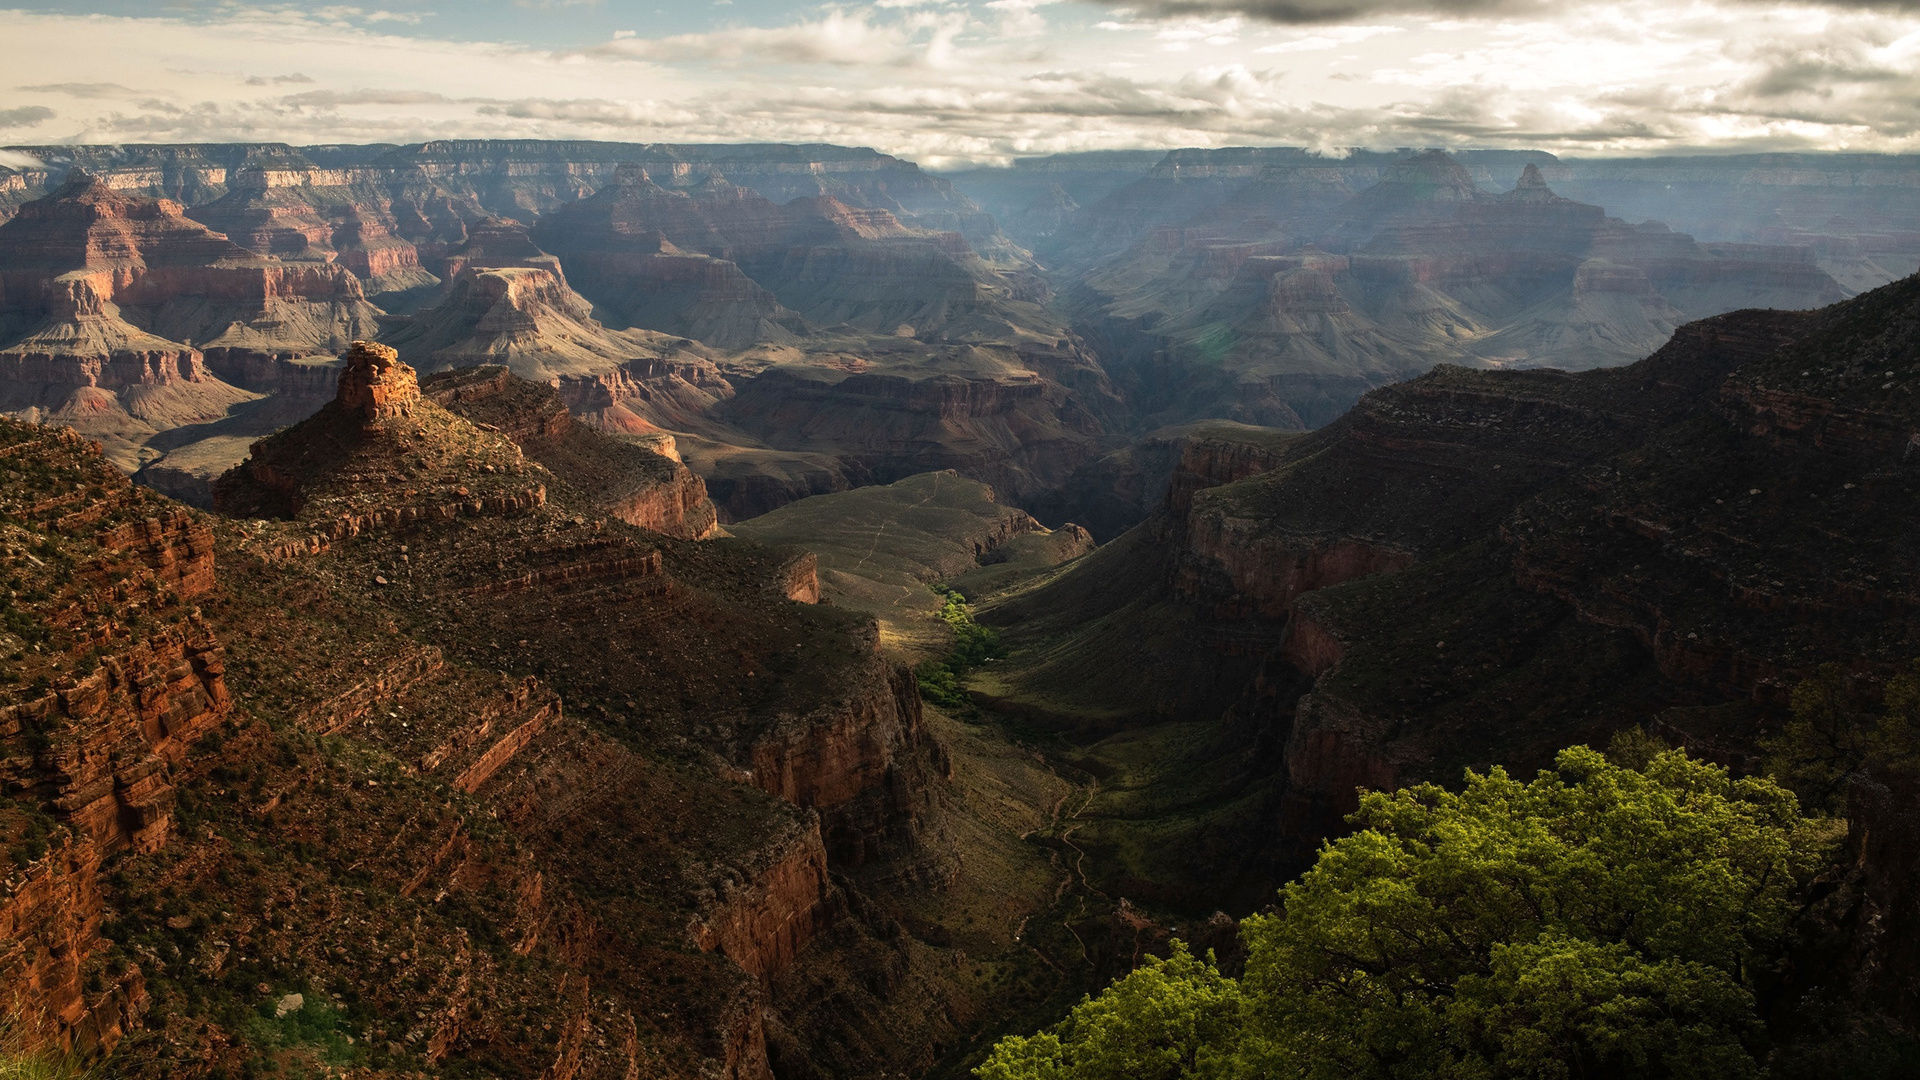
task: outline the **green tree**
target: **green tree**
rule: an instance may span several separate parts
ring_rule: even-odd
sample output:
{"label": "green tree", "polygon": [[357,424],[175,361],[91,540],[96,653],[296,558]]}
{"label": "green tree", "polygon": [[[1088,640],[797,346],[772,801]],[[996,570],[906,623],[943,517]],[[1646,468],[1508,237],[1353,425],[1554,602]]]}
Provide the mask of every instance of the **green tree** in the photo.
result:
{"label": "green tree", "polygon": [[1029,1037],[1013,1036],[1001,1041],[975,1074],[983,1080],[1180,1080],[1231,1076],[1239,1033],[1244,1027],[1240,986],[1218,972],[1211,957],[1194,958],[1183,942],[1175,941],[1169,959],[1153,958],[1094,998],[1085,999],[1055,1029]]}
{"label": "green tree", "polygon": [[1797,792],[1809,807],[1835,813],[1843,811],[1848,778],[1862,771],[1885,777],[1920,772],[1920,659],[1909,670],[1889,680],[1876,711],[1837,663],[1825,665],[1813,676],[1799,683],[1791,693],[1792,720],[1775,736],[1762,741],[1766,771]]}
{"label": "green tree", "polygon": [[[1677,751],[1657,753],[1638,771],[1578,746],[1560,754],[1553,769],[1524,784],[1499,769],[1473,774],[1457,794],[1432,785],[1364,796],[1351,835],[1326,844],[1314,868],[1283,889],[1280,911],[1242,924],[1250,955],[1228,1031],[1213,1035],[1188,1070],[1139,1075],[1301,1078],[1307,1080],[1756,1077],[1764,1044],[1754,995],[1785,955],[1798,889],[1829,861],[1834,831],[1801,815],[1795,795],[1764,779],[1739,779]],[[1123,982],[1082,1009],[1105,1003],[1099,1026],[1074,1018],[989,1060],[986,1080],[1101,1080],[1099,1039],[1130,1046],[1156,1037],[1144,1013],[1129,1006]]]}

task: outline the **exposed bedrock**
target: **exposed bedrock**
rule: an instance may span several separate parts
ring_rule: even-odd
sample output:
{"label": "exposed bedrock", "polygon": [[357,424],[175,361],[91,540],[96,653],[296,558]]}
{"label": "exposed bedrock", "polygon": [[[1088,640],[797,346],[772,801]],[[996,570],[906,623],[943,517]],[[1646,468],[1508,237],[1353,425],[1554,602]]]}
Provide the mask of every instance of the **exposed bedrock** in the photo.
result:
{"label": "exposed bedrock", "polygon": [[[1910,543],[1892,532],[1909,495],[1905,462],[1915,426],[1903,396],[1912,339],[1882,324],[1912,318],[1896,296],[1873,295],[1820,313],[1740,312],[1685,326],[1656,354],[1630,367],[1585,372],[1477,371],[1452,365],[1367,395],[1343,418],[1312,434],[1237,427],[1173,429],[1161,454],[1180,449],[1157,514],[1041,587],[984,611],[1017,645],[986,703],[1040,721],[1098,726],[1106,712],[1217,722],[1219,745],[1201,755],[1233,799],[1255,800],[1258,818],[1195,828],[1194,851],[1209,851],[1228,834],[1259,838],[1239,854],[1221,846],[1214,881],[1294,873],[1355,806],[1357,789],[1456,779],[1464,766],[1532,769],[1567,744],[1604,741],[1623,725],[1653,722],[1698,753],[1729,759],[1753,752],[1753,717],[1780,708],[1785,688],[1829,659],[1881,680],[1916,652]],[[1168,696],[1162,657],[1181,656],[1185,695]],[[1145,452],[1101,462],[1119,476],[1140,475]],[[1089,716],[1060,710],[1067,693]],[[1128,883],[1130,896],[1167,883]]]}
{"label": "exposed bedrock", "polygon": [[951,776],[947,754],[924,724],[917,683],[910,672],[875,655],[845,697],[806,715],[782,717],[732,756],[746,768],[744,779],[763,790],[820,813],[824,840],[835,864],[850,866],[911,852],[924,819],[939,804],[941,783]]}
{"label": "exposed bedrock", "polygon": [[[86,1048],[112,1045],[138,1017],[148,998],[139,967],[102,968],[100,865],[111,854],[148,854],[166,845],[173,830],[176,774],[193,742],[226,719],[232,711],[222,647],[191,602],[214,587],[214,539],[203,519],[131,486],[81,437],[13,423],[5,432],[10,469],[72,470],[71,488],[21,500],[18,487],[8,494],[7,558],[25,577],[10,607],[6,647],[13,652],[10,703],[0,705],[0,825],[10,848],[18,843],[19,810],[52,820],[51,842],[0,887],[0,987],[29,1026],[29,1039]],[[22,637],[38,624],[44,636],[28,649]],[[55,578],[49,559],[69,568]],[[19,554],[31,543],[42,555]]]}
{"label": "exposed bedrock", "polygon": [[[26,205],[0,231],[0,366],[9,367],[0,407],[77,428],[109,442],[117,463],[130,472],[144,459],[133,447],[163,430],[215,421],[259,395],[218,378],[217,369],[244,365],[247,359],[292,358],[333,351],[376,330],[375,314],[354,274],[328,263],[289,263],[257,256],[182,214],[178,203],[140,199],[110,189],[96,178],[78,173],[51,195]],[[205,362],[205,350],[213,350],[218,360]]]}
{"label": "exposed bedrock", "polygon": [[[325,701],[392,700],[385,713],[314,714],[321,729],[380,739],[427,775],[474,793],[538,848],[544,872],[589,896],[590,928],[566,927],[556,886],[551,940],[580,949],[618,994],[657,996],[657,972],[689,961],[656,958],[659,920],[671,915],[674,940],[711,953],[676,1017],[686,1043],[721,1074],[765,1080],[771,986],[840,919],[845,901],[827,872],[884,861],[910,875],[935,861],[919,842],[942,798],[947,757],[922,720],[915,680],[880,654],[874,634],[845,612],[792,603],[812,582],[811,566],[738,541],[664,540],[605,519],[620,480],[685,471],[675,460],[608,439],[571,418],[553,387],[520,380],[495,367],[430,375],[417,397],[373,391],[407,384],[407,365],[365,348],[350,355],[336,404],[256,447],[251,463],[231,477],[235,492],[296,521],[248,528],[247,546],[272,566],[289,557],[361,582],[377,571],[396,589],[374,593],[431,613],[425,621],[448,654],[531,667],[538,680],[473,699],[439,649],[345,670]],[[544,473],[552,484],[549,499],[506,515],[468,514],[459,523],[393,513],[423,508],[400,494],[518,483]],[[583,722],[586,717],[696,765],[670,767]],[[377,519],[353,543],[301,544],[371,512]],[[381,717],[409,717],[398,732]]]}
{"label": "exposed bedrock", "polygon": [[103,858],[100,847],[84,836],[67,833],[56,836],[48,853],[0,882],[0,1007],[22,1027],[26,1041],[82,1051],[112,1046],[138,1023],[149,1002],[144,973],[135,965],[102,979],[99,955],[107,945],[99,931],[107,913],[99,885]]}
{"label": "exposed bedrock", "polygon": [[834,381],[775,368],[751,380],[736,384],[736,393],[722,413],[731,423],[775,446],[833,454],[865,481],[885,483],[918,473],[953,469],[990,485],[1016,503],[1059,485],[1091,452],[1101,425],[1059,385],[1032,375],[996,379],[943,376],[915,379],[895,375],[855,374]]}
{"label": "exposed bedrock", "polygon": [[827,852],[817,826],[801,832],[759,872],[722,896],[715,908],[690,927],[696,942],[704,951],[720,951],[765,986],[791,966],[798,954],[836,918],[839,898],[829,879]]}
{"label": "exposed bedrock", "polygon": [[[428,377],[425,394],[457,415],[488,425],[514,441],[533,459],[582,491],[591,493],[601,511],[632,525],[669,535],[700,539],[712,534],[718,518],[703,481],[674,457],[600,434],[574,418],[558,390],[522,379],[504,367],[464,368]],[[671,441],[659,448],[671,451]]]}

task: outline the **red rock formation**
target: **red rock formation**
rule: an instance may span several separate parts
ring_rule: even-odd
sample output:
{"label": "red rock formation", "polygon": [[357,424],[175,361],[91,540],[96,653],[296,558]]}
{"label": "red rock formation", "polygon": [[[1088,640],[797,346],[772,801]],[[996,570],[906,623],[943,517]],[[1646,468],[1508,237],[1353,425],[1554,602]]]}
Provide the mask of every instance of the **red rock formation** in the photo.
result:
{"label": "red rock formation", "polygon": [[794,558],[786,564],[776,587],[783,596],[798,603],[817,604],[822,600],[818,575],[818,558],[814,553],[808,552]]}
{"label": "red rock formation", "polygon": [[140,439],[170,427],[215,419],[249,397],[210,374],[197,347],[270,352],[292,349],[302,355],[339,347],[374,330],[374,313],[353,275],[340,267],[265,260],[183,216],[179,204],[130,197],[78,173],[58,191],[26,206],[0,229],[0,324],[14,327],[0,342],[0,366],[10,367],[0,406],[74,423],[95,434]]}
{"label": "red rock formation", "polygon": [[164,844],[171,825],[172,788],[167,777],[167,763],[178,760],[188,744],[222,720],[232,703],[221,678],[224,670],[219,651],[203,627],[194,623],[186,633],[147,640],[126,653],[107,658],[97,672],[43,697],[0,708],[0,739],[14,740],[34,731],[51,741],[18,779],[42,797],[59,817],[109,853],[119,850],[152,851]]}
{"label": "red rock formation", "polygon": [[718,514],[708,499],[704,482],[676,459],[639,446],[605,437],[578,423],[552,388],[522,380],[503,367],[487,367],[446,373],[429,378],[427,393],[451,411],[506,434],[525,452],[588,497],[604,512],[635,526],[670,535],[699,539],[712,534]]}
{"label": "red rock formation", "polygon": [[[102,990],[83,992],[83,975],[99,975],[101,900],[97,880],[101,860],[117,852],[150,853],[169,842],[176,775],[191,743],[227,718],[234,706],[224,681],[224,653],[198,612],[183,605],[213,588],[213,543],[209,528],[195,516],[131,487],[83,440],[15,425],[5,432],[3,457],[30,475],[69,476],[64,485],[33,498],[16,482],[4,502],[14,532],[6,550],[20,588],[9,603],[9,648],[18,649],[0,710],[0,819],[18,801],[59,823],[51,850],[9,881],[0,900],[0,980],[40,1036],[63,1045],[110,1046],[137,1017],[147,998],[138,967],[106,973]],[[31,544],[41,555],[21,554],[14,544]],[[55,577],[52,564],[69,568]]]}
{"label": "red rock formation", "polygon": [[481,217],[478,207],[457,205],[415,177],[362,168],[317,168],[294,163],[251,164],[226,172],[227,193],[216,200],[193,208],[189,214],[256,254],[288,259],[333,262],[350,270],[384,303],[405,304],[409,296],[432,288],[438,281],[421,265],[420,248],[457,244],[464,237],[463,218]]}
{"label": "red rock formation", "polygon": [[785,717],[734,755],[746,768],[746,781],[799,806],[819,810],[828,850],[836,861],[855,866],[912,845],[925,812],[940,798],[935,781],[946,778],[951,768],[942,749],[924,725],[917,682],[909,671],[885,663],[876,655],[857,694],[803,716]]}
{"label": "red rock formation", "polygon": [[55,837],[48,853],[0,882],[0,1012],[23,1026],[28,1042],[84,1051],[111,1047],[137,1023],[149,1000],[142,971],[135,965],[113,974],[103,989],[88,992],[86,985],[106,944],[98,932],[106,910],[99,888],[102,857],[99,848],[87,839],[69,833]]}
{"label": "red rock formation", "polygon": [[705,951],[720,951],[767,986],[829,922],[833,916],[832,889],[828,877],[826,850],[817,827],[805,833],[765,870],[721,899],[717,908],[689,928],[696,942]]}
{"label": "red rock formation", "polygon": [[413,404],[421,398],[417,375],[410,366],[400,363],[396,351],[386,346],[357,341],[351,346],[339,378],[338,400],[345,411],[360,415],[368,422],[410,416]]}
{"label": "red rock formation", "polygon": [[[959,315],[1003,303],[1009,291],[958,235],[908,229],[887,210],[851,207],[830,197],[802,198],[780,205],[714,177],[684,191],[661,187],[639,166],[624,169],[591,197],[542,217],[534,238],[572,267],[577,287],[608,310],[622,311],[638,325],[691,335],[697,322],[715,344],[745,345],[781,328],[792,308],[817,323],[847,323],[887,334],[906,323],[922,334],[936,331]],[[649,279],[648,291],[670,282],[673,292],[697,300],[698,312],[662,324],[663,311],[632,291],[635,273]],[[735,271],[687,258],[688,254],[733,264]],[[765,290],[757,292],[732,275],[741,271]]]}

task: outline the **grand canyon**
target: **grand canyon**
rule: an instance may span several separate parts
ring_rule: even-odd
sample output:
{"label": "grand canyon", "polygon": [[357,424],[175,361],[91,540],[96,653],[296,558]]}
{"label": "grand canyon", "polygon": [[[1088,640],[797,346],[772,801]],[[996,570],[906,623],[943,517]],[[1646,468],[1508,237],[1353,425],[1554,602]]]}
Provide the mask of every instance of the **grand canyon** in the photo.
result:
{"label": "grand canyon", "polygon": [[[1533,777],[1584,745],[1635,777],[1686,761],[1734,792],[1779,791],[1815,837],[1761,975],[1741,968],[1738,1061],[1720,1073],[1651,1051],[1627,1072],[1557,1049],[1566,1076],[1900,1076],[1920,1058],[1919,751],[1901,741],[1920,692],[1920,482],[1920,158],[1880,153],[1586,154],[1472,147],[1324,151],[1281,146],[1072,151],[943,169],[841,145],[449,138],[409,143],[77,142],[0,147],[0,843],[0,1076],[832,1078],[1332,1075],[1158,1050],[1101,1073],[1092,1010],[1193,963],[1251,995],[1272,962],[1261,935],[1298,912],[1344,837],[1378,832],[1379,791],[1431,808],[1470,774]],[[1502,1058],[1474,1076],[1539,1076]],[[1792,747],[1825,738],[1818,772]]]}

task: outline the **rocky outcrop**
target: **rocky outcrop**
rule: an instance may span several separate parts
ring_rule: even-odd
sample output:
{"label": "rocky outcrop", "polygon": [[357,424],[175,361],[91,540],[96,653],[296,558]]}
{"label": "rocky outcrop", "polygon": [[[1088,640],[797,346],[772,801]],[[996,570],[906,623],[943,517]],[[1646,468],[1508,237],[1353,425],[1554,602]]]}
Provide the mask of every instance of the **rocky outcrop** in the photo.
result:
{"label": "rocky outcrop", "polygon": [[[852,207],[829,196],[797,198],[781,205],[713,176],[685,189],[660,186],[643,167],[625,166],[593,196],[542,216],[533,237],[571,267],[576,286],[602,307],[647,328],[686,333],[702,328],[715,344],[738,346],[806,330],[791,314],[822,325],[845,324],[885,334],[907,324],[915,334],[936,334],[962,317],[1009,301],[1013,290],[958,235],[908,228],[885,209]],[[670,318],[649,296],[662,289],[679,300]]]}
{"label": "rocky outcrop", "polygon": [[428,396],[454,413],[508,435],[530,457],[593,502],[598,510],[629,524],[668,535],[702,539],[714,533],[718,513],[708,498],[704,482],[680,461],[651,449],[601,434],[575,420],[555,389],[523,380],[504,367],[485,367],[448,372],[428,379]]}
{"label": "rocky outcrop", "polygon": [[2,399],[8,409],[72,424],[92,434],[140,441],[160,430],[218,419],[231,408],[254,397],[215,377],[203,358],[208,348],[228,354],[303,355],[342,348],[350,339],[372,334],[376,317],[353,274],[335,265],[286,263],[259,257],[184,216],[178,203],[137,199],[113,190],[96,178],[79,173],[47,198],[27,204],[0,229],[0,367],[9,367]]}
{"label": "rocky outcrop", "polygon": [[798,835],[787,851],[781,852],[762,871],[721,897],[716,907],[689,928],[701,950],[721,952],[766,986],[790,966],[798,955],[833,919],[836,896],[829,880],[826,850],[817,827]]}
{"label": "rocky outcrop", "polygon": [[21,1028],[26,1042],[81,1052],[113,1047],[139,1020],[149,1001],[143,973],[133,965],[105,976],[101,954],[107,945],[99,931],[106,912],[99,884],[102,860],[100,849],[87,839],[65,832],[55,837],[45,855],[23,867],[15,867],[0,887],[0,988],[0,1009]]}
{"label": "rocky outcrop", "polygon": [[170,828],[172,788],[167,777],[169,762],[177,763],[189,744],[222,720],[232,704],[222,680],[223,666],[219,649],[201,625],[183,634],[142,642],[130,651],[105,659],[99,670],[43,697],[0,707],[0,741],[47,740],[26,770],[10,770],[10,780],[34,795],[66,823],[108,853],[120,850],[154,851],[165,843]]}
{"label": "rocky outcrop", "polygon": [[1680,323],[1742,308],[1802,309],[1837,302],[1847,294],[1806,249],[1702,243],[1655,223],[1629,225],[1595,206],[1555,195],[1540,167],[1529,163],[1513,190],[1498,196],[1485,191],[1461,160],[1435,150],[1394,161],[1341,205],[1223,201],[1178,227],[1152,230],[1124,254],[1092,269],[1072,303],[1081,323],[1106,345],[1109,374],[1161,423],[1214,415],[1280,427],[1320,427],[1372,389],[1448,361],[1476,366],[1585,368],[1626,364],[1658,348]]}
{"label": "rocky outcrop", "polygon": [[939,802],[939,782],[950,777],[950,767],[945,752],[924,725],[917,682],[909,671],[887,664],[876,655],[851,695],[806,715],[782,717],[734,754],[748,783],[797,805],[819,811],[826,848],[837,864],[855,866],[912,849],[923,819]]}
{"label": "rocky outcrop", "polygon": [[1061,384],[1029,372],[994,377],[912,376],[905,374],[850,374],[836,379],[829,373],[797,373],[774,367],[750,381],[735,381],[736,394],[719,410],[730,423],[771,445],[834,455],[865,483],[889,483],[913,474],[950,469],[987,484],[1017,503],[1060,485],[1090,455],[1101,424]]}
{"label": "rocky outcrop", "polygon": [[420,399],[420,388],[416,374],[410,366],[400,363],[396,351],[386,346],[364,342],[354,342],[346,357],[346,365],[340,372],[337,400],[344,411],[358,415],[368,423],[411,416],[414,404]]}
{"label": "rocky outcrop", "polygon": [[[104,597],[53,598],[51,634],[76,647],[140,616],[181,628],[218,627],[225,646],[209,665],[184,654],[157,656],[136,682],[161,737],[203,723],[186,678],[219,675],[231,663],[237,704],[193,755],[151,752],[162,769],[88,774],[91,799],[70,827],[92,827],[102,805],[137,829],[115,876],[102,882],[102,908],[126,929],[81,962],[77,985],[104,1026],[111,1017],[104,997],[135,955],[161,1028],[128,1053],[183,1046],[197,1060],[233,1064],[251,1050],[188,994],[258,1004],[252,964],[291,963],[370,1002],[354,1038],[435,1067],[484,1062],[553,1075],[769,1076],[779,984],[805,958],[832,967],[856,952],[871,967],[906,964],[950,980],[951,956],[899,937],[836,934],[848,900],[828,869],[935,882],[941,859],[922,850],[948,766],[920,714],[916,683],[879,654],[863,619],[786,595],[818,580],[788,555],[726,538],[703,544],[651,535],[609,515],[619,453],[674,472],[670,456],[607,442],[566,412],[556,391],[495,369],[416,379],[389,351],[355,349],[340,378],[340,396],[318,414],[256,445],[220,487],[238,517],[217,524],[224,581],[210,586],[197,517],[124,512],[159,502],[152,493],[129,490],[126,506],[98,505],[89,476],[0,469],[0,513],[53,524],[52,541],[4,539],[11,572],[68,557],[48,541],[91,552],[89,524],[147,576],[75,561],[73,580],[126,586],[108,613]],[[108,649],[98,682],[55,678],[89,651],[69,647],[29,665],[0,706],[86,712],[101,687],[113,689]],[[206,614],[177,622],[146,610],[149,577],[160,590],[197,590]],[[46,831],[9,796],[30,789],[4,777],[0,835],[30,845]],[[0,965],[37,988],[75,982],[0,938]],[[169,782],[197,824],[155,857]],[[597,487],[571,477],[566,448],[580,450],[581,465],[606,469]],[[85,930],[37,923],[33,934],[83,941]],[[83,455],[79,438],[33,434]],[[808,1029],[807,1039],[830,1040],[834,1022]],[[324,857],[278,857],[325,843]]]}
{"label": "rocky outcrop", "polygon": [[[271,549],[284,556],[318,553],[333,543],[369,532],[483,515],[512,517],[532,513],[547,504],[544,475],[512,441],[486,434],[436,407],[422,404],[417,374],[388,347],[357,342],[340,374],[338,397],[311,420],[326,436],[302,438],[284,434],[254,444],[248,458],[214,483],[214,507],[228,513],[260,517],[298,518],[309,533],[283,536]],[[405,439],[430,432],[453,437],[433,443],[434,461],[413,456]],[[416,486],[396,491],[391,485],[410,482]]]}
{"label": "rocky outcrop", "polygon": [[1416,560],[1412,553],[1390,547],[1351,540],[1326,543],[1263,535],[1257,522],[1232,517],[1205,505],[1189,519],[1187,550],[1199,566],[1182,574],[1182,592],[1198,597],[1203,568],[1224,573],[1232,589],[1232,598],[1216,602],[1214,612],[1225,619],[1252,616],[1285,619],[1299,595],[1361,577],[1404,569]]}
{"label": "rocky outcrop", "polygon": [[822,600],[818,572],[818,557],[814,553],[806,552],[794,557],[785,564],[776,583],[776,590],[788,599],[799,603],[816,604]]}

